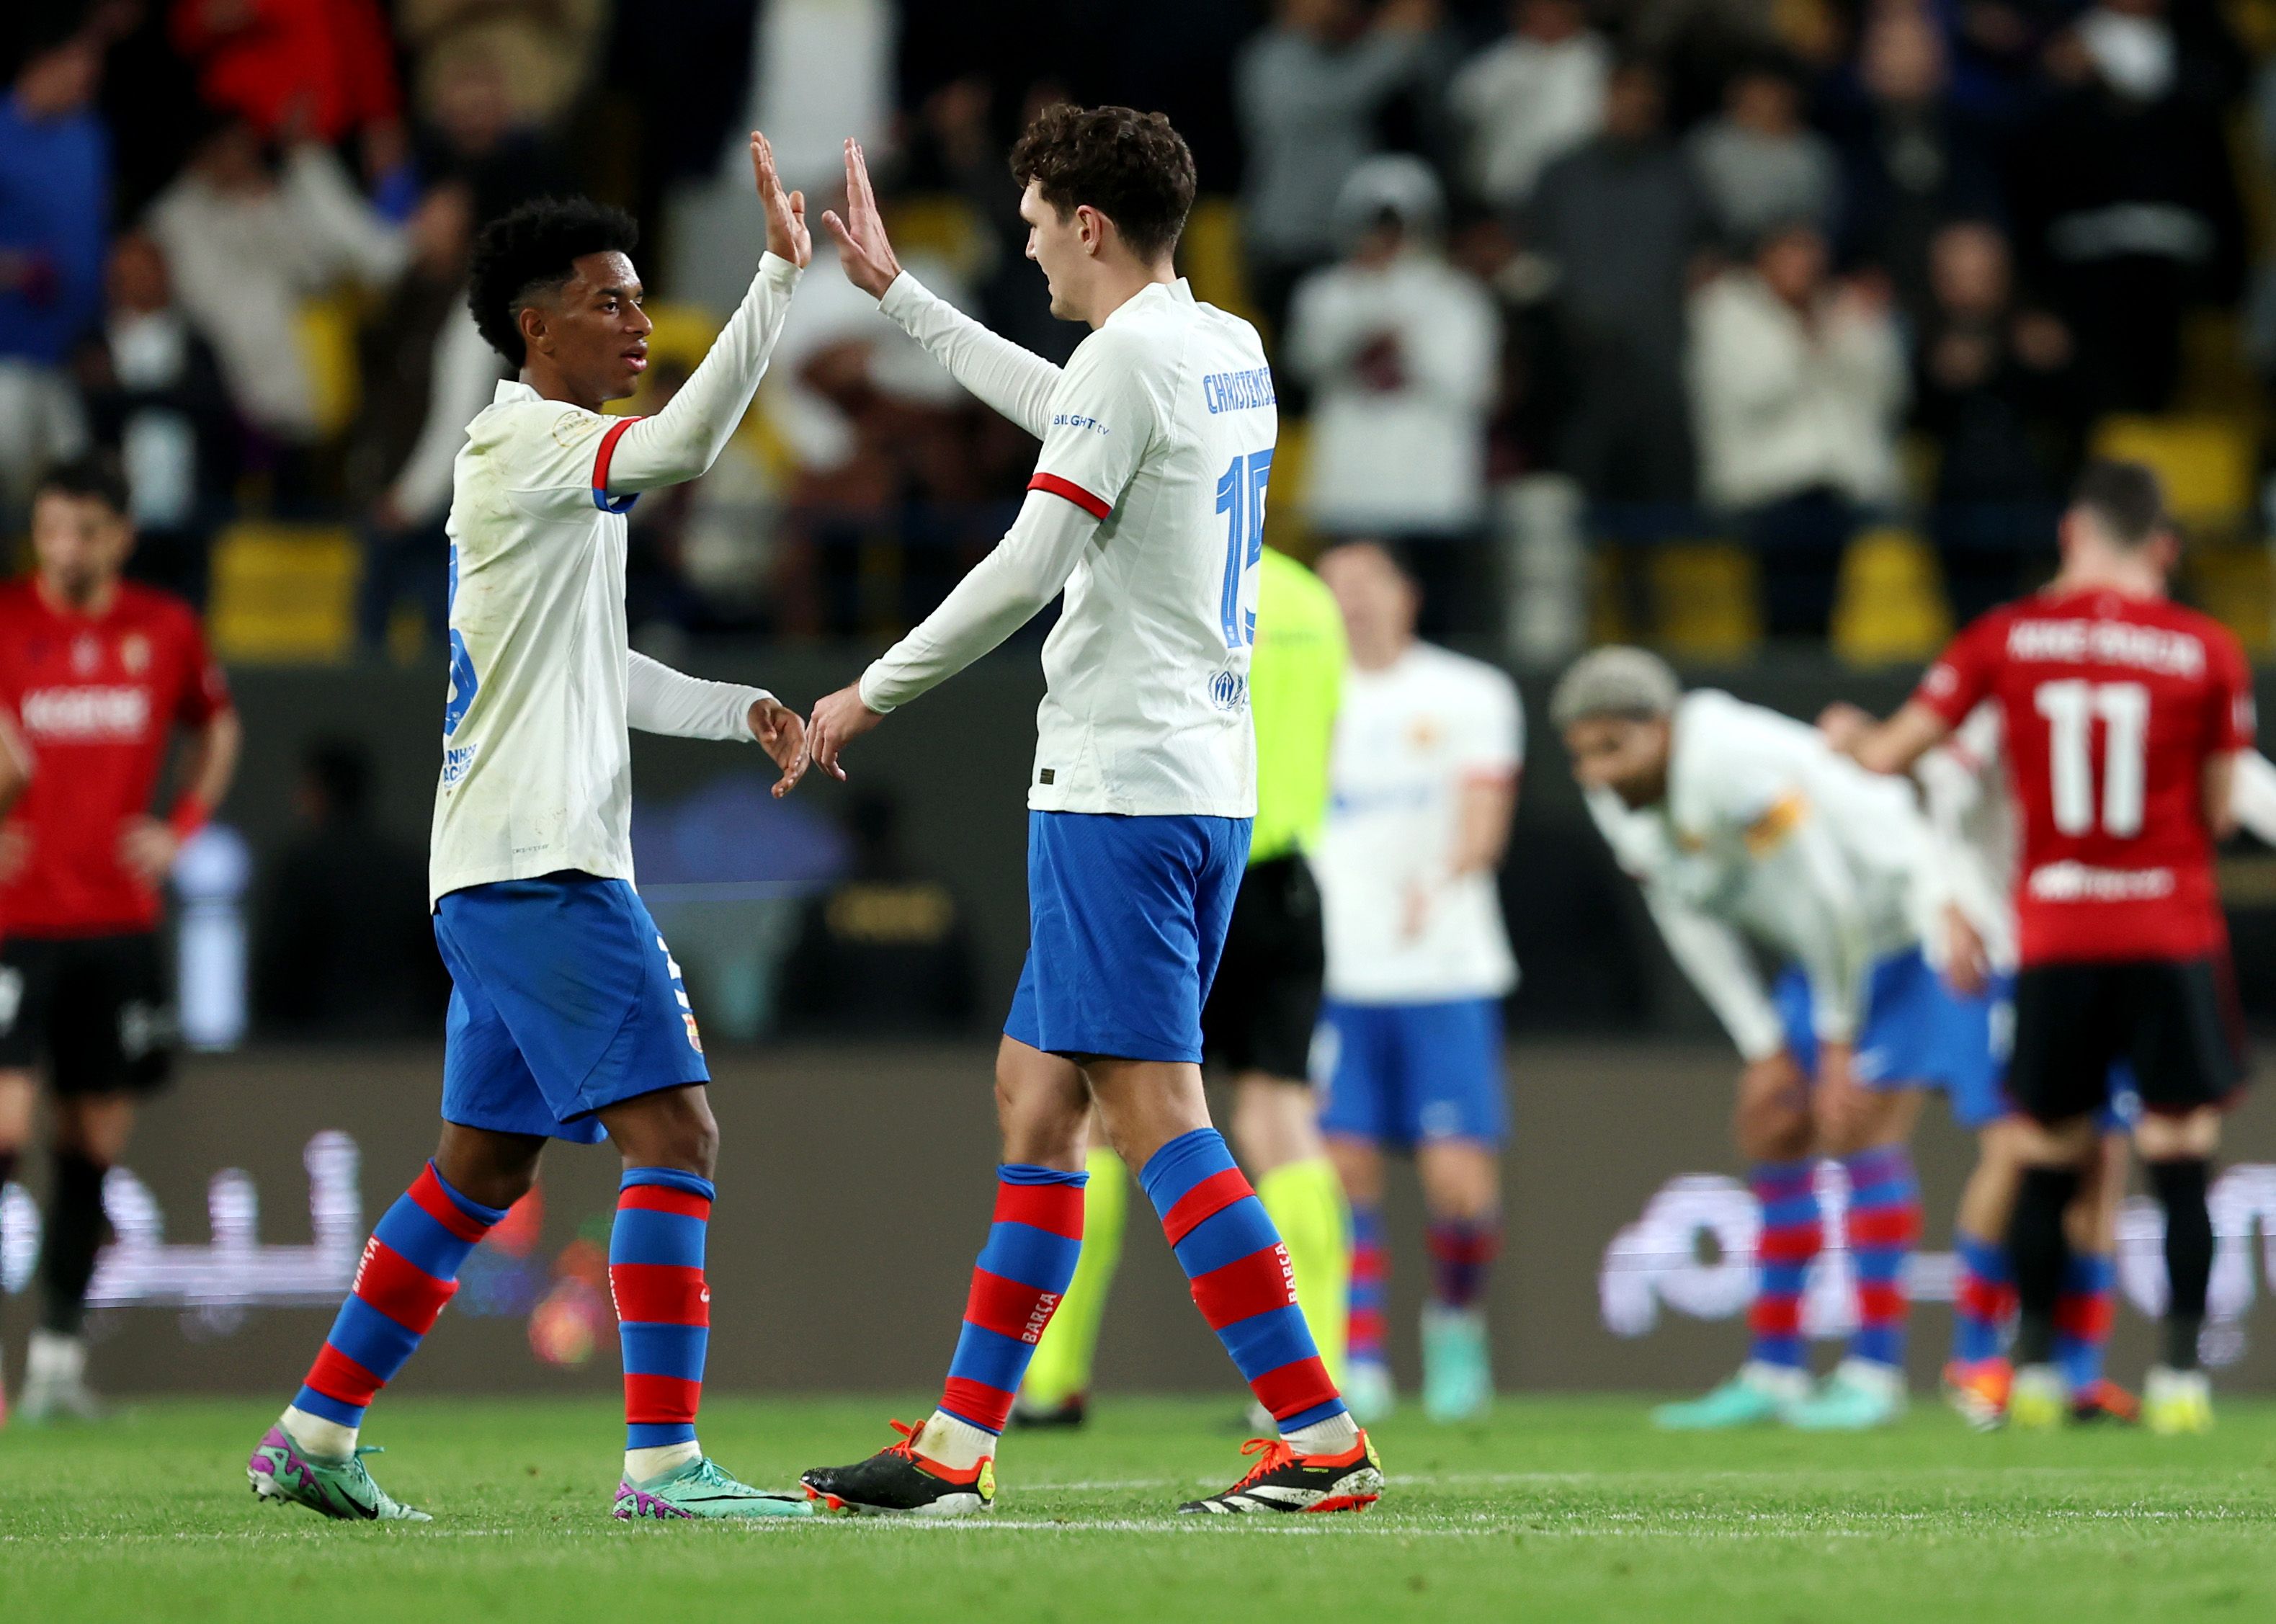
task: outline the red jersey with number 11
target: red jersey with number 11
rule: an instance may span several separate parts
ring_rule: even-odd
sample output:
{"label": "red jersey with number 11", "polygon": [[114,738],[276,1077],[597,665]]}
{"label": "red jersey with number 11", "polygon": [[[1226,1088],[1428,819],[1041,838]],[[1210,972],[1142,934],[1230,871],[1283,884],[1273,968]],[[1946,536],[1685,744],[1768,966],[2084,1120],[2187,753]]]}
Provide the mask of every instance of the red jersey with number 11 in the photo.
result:
{"label": "red jersey with number 11", "polygon": [[1915,696],[1955,726],[1985,698],[2001,707],[2011,785],[2022,835],[2016,896],[2021,962],[2193,959],[2226,944],[2202,792],[2207,760],[2252,747],[2255,719],[2248,665],[2236,638],[2211,618],[2166,601],[2095,589],[2040,596],[1992,611],[1963,630],[1924,678]]}

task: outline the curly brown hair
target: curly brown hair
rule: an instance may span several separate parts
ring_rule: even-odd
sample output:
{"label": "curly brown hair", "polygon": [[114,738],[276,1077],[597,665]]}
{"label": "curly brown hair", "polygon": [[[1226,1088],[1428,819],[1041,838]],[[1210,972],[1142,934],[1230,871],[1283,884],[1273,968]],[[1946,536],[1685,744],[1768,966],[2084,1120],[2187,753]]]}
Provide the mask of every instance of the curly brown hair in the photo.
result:
{"label": "curly brown hair", "polygon": [[1010,161],[1013,176],[1023,187],[1032,180],[1040,186],[1042,197],[1065,218],[1078,206],[1089,206],[1111,220],[1135,254],[1149,262],[1171,251],[1177,243],[1195,194],[1195,169],[1190,150],[1165,116],[1120,106],[1082,107],[1058,102],[1043,110],[1013,146]]}

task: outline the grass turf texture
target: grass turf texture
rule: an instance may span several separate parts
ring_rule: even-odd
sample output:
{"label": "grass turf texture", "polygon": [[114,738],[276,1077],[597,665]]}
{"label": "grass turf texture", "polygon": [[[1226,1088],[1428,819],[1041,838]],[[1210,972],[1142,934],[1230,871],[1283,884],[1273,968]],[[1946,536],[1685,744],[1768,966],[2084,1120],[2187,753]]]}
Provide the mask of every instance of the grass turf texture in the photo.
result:
{"label": "grass turf texture", "polygon": [[[301,1613],[338,1620],[500,1618],[564,1624],[671,1611],[694,1616],[1067,1620],[1385,1618],[1799,1621],[2255,1619],[2276,1614],[2276,1405],[2228,1401],[2210,1438],[2170,1441],[2115,1430],[1980,1437],[1925,1405],[1898,1430],[1863,1438],[1655,1435],[1635,1400],[1506,1400],[1489,1424],[1442,1430],[1406,1413],[1376,1430],[1392,1483],[1384,1505],[1362,1516],[1195,1521],[1172,1515],[1175,1502],[1237,1475],[1233,1400],[1107,1400],[1085,1432],[1012,1438],[996,1513],[945,1523],[835,1520],[753,1527],[617,1524],[607,1517],[618,1422],[608,1403],[384,1400],[366,1437],[390,1450],[372,1463],[390,1491],[436,1514],[431,1527],[341,1525],[253,1499],[241,1463],[274,1408],[249,1402],[149,1403],[102,1427],[0,1430],[0,1619],[91,1624]],[[877,1401],[717,1400],[706,1404],[702,1435],[722,1463],[760,1484],[788,1485],[802,1466],[845,1461],[889,1440]]]}

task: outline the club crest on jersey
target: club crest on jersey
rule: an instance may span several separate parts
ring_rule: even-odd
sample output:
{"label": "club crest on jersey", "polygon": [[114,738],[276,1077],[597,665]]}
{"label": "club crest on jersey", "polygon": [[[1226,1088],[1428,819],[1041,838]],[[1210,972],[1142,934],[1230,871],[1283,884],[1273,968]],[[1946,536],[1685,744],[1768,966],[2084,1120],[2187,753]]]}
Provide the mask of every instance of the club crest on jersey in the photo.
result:
{"label": "club crest on jersey", "polygon": [[1217,672],[1210,680],[1209,692],[1211,702],[1218,710],[1227,712],[1237,711],[1245,705],[1248,694],[1247,678],[1240,672],[1227,669]]}
{"label": "club crest on jersey", "polygon": [[126,674],[137,676],[143,674],[149,667],[152,656],[151,644],[148,635],[137,632],[125,634],[119,642],[119,661]]}

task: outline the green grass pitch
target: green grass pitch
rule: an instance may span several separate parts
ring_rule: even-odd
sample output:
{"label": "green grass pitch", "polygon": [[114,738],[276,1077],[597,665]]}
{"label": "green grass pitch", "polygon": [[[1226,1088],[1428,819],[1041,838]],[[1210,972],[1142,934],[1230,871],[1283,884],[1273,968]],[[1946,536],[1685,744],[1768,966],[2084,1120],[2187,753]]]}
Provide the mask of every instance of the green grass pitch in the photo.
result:
{"label": "green grass pitch", "polygon": [[[436,1514],[431,1527],[341,1526],[253,1499],[240,1463],[272,1412],[248,1401],[151,1402],[101,1428],[0,1430],[0,1620],[52,1624],[292,1618],[558,1624],[633,1618],[1116,1621],[1379,1618],[1862,1624],[1876,1621],[2265,1620],[2276,1616],[2276,1404],[2228,1401],[2211,1438],[2173,1441],[2119,1430],[1980,1437],[1925,1404],[1900,1429],[1857,1439],[1764,1431],[1718,1438],[1655,1436],[1635,1399],[1507,1399],[1489,1424],[1441,1429],[1406,1414],[1377,1429],[1392,1487],[1364,1516],[1200,1522],[1172,1515],[1177,1500],[1229,1482],[1240,1465],[1233,1400],[1108,1399],[1086,1432],[1010,1439],[994,1514],[936,1524],[838,1519],[756,1527],[616,1524],[607,1517],[618,1424],[609,1403],[383,1400],[366,1434],[389,1452],[373,1464],[391,1491]],[[754,1482],[788,1484],[802,1465],[845,1461],[888,1440],[880,1401],[717,1399],[705,1407],[706,1446]]]}

